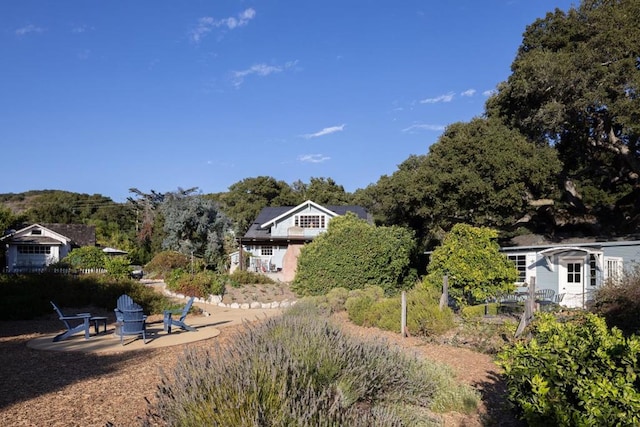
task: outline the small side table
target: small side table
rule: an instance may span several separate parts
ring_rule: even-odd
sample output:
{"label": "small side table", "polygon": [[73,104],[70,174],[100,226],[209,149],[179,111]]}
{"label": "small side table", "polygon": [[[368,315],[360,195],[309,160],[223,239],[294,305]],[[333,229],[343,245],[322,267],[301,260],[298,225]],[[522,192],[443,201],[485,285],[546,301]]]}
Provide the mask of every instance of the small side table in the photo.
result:
{"label": "small side table", "polygon": [[91,317],[89,322],[93,322],[95,333],[97,336],[99,333],[99,327],[101,323],[104,327],[104,331],[102,332],[106,333],[107,329],[107,322],[108,318],[106,317],[97,316],[95,317]]}

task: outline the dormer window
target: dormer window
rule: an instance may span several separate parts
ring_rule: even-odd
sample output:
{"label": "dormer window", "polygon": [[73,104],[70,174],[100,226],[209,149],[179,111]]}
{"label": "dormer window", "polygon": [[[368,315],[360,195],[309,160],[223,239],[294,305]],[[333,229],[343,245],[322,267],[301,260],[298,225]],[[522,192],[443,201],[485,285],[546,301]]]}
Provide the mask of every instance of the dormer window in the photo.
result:
{"label": "dormer window", "polygon": [[295,226],[303,228],[320,228],[325,229],[325,216],[321,215],[297,215],[295,218]]}
{"label": "dormer window", "polygon": [[32,229],[31,231],[31,235],[42,235],[42,230],[40,229]]}

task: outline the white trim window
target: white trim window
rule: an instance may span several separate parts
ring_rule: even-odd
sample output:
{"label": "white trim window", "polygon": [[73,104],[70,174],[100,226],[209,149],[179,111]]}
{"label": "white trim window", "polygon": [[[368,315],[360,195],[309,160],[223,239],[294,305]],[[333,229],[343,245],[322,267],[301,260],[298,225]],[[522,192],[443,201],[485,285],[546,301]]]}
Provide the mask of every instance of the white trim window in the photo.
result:
{"label": "white trim window", "polygon": [[272,256],[273,254],[273,246],[262,246],[260,250],[261,250],[261,256]]}
{"label": "white trim window", "polygon": [[319,229],[317,228],[324,229],[325,227],[325,215],[295,215],[295,226],[303,228]]}
{"label": "white trim window", "polygon": [[527,278],[527,258],[526,254],[519,254],[517,255],[508,255],[508,259],[512,261],[518,271],[518,277],[515,283],[525,283]]}
{"label": "white trim window", "polygon": [[617,283],[622,279],[623,275],[623,259],[620,257],[605,257],[604,260],[605,271],[604,272],[604,278],[605,282],[610,281]]}
{"label": "white trim window", "polygon": [[43,245],[18,245],[17,247],[18,253],[23,254],[45,254],[49,255],[51,252],[51,247]]}

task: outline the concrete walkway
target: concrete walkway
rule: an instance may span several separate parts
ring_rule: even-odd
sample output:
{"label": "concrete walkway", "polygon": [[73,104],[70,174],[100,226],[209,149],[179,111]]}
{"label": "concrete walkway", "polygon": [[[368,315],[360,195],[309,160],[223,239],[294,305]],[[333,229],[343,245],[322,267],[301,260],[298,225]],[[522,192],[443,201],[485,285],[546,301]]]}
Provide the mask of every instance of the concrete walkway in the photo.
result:
{"label": "concrete walkway", "polygon": [[208,304],[196,304],[209,315],[188,315],[186,319],[187,324],[196,328],[195,332],[184,331],[174,327],[171,334],[164,332],[163,327],[162,316],[154,316],[159,319],[147,324],[147,344],[143,343],[142,337],[124,336],[124,346],[120,342],[120,337],[114,335],[115,327],[113,323],[107,325],[107,332],[96,335],[91,325],[91,338],[85,341],[83,333],[79,333],[65,340],[58,342],[53,342],[53,338],[57,333],[43,336],[30,340],[26,346],[38,350],[61,351],[77,351],[89,353],[113,353],[180,345],[216,337],[220,334],[220,329],[229,326],[241,324],[245,321],[254,321],[281,314],[282,309],[241,309],[223,308]]}

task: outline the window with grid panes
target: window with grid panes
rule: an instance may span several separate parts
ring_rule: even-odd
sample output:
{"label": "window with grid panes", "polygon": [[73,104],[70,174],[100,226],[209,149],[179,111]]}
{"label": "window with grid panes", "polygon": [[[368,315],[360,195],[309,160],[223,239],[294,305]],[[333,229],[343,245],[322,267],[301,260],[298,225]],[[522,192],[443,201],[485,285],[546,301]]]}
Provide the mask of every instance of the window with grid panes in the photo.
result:
{"label": "window with grid panes", "polygon": [[516,267],[518,271],[518,275],[517,282],[520,283],[524,283],[526,280],[526,255],[509,255],[508,258],[513,262]]}
{"label": "window with grid panes", "polygon": [[322,215],[297,215],[295,218],[295,226],[303,228],[325,228],[325,217]]}

